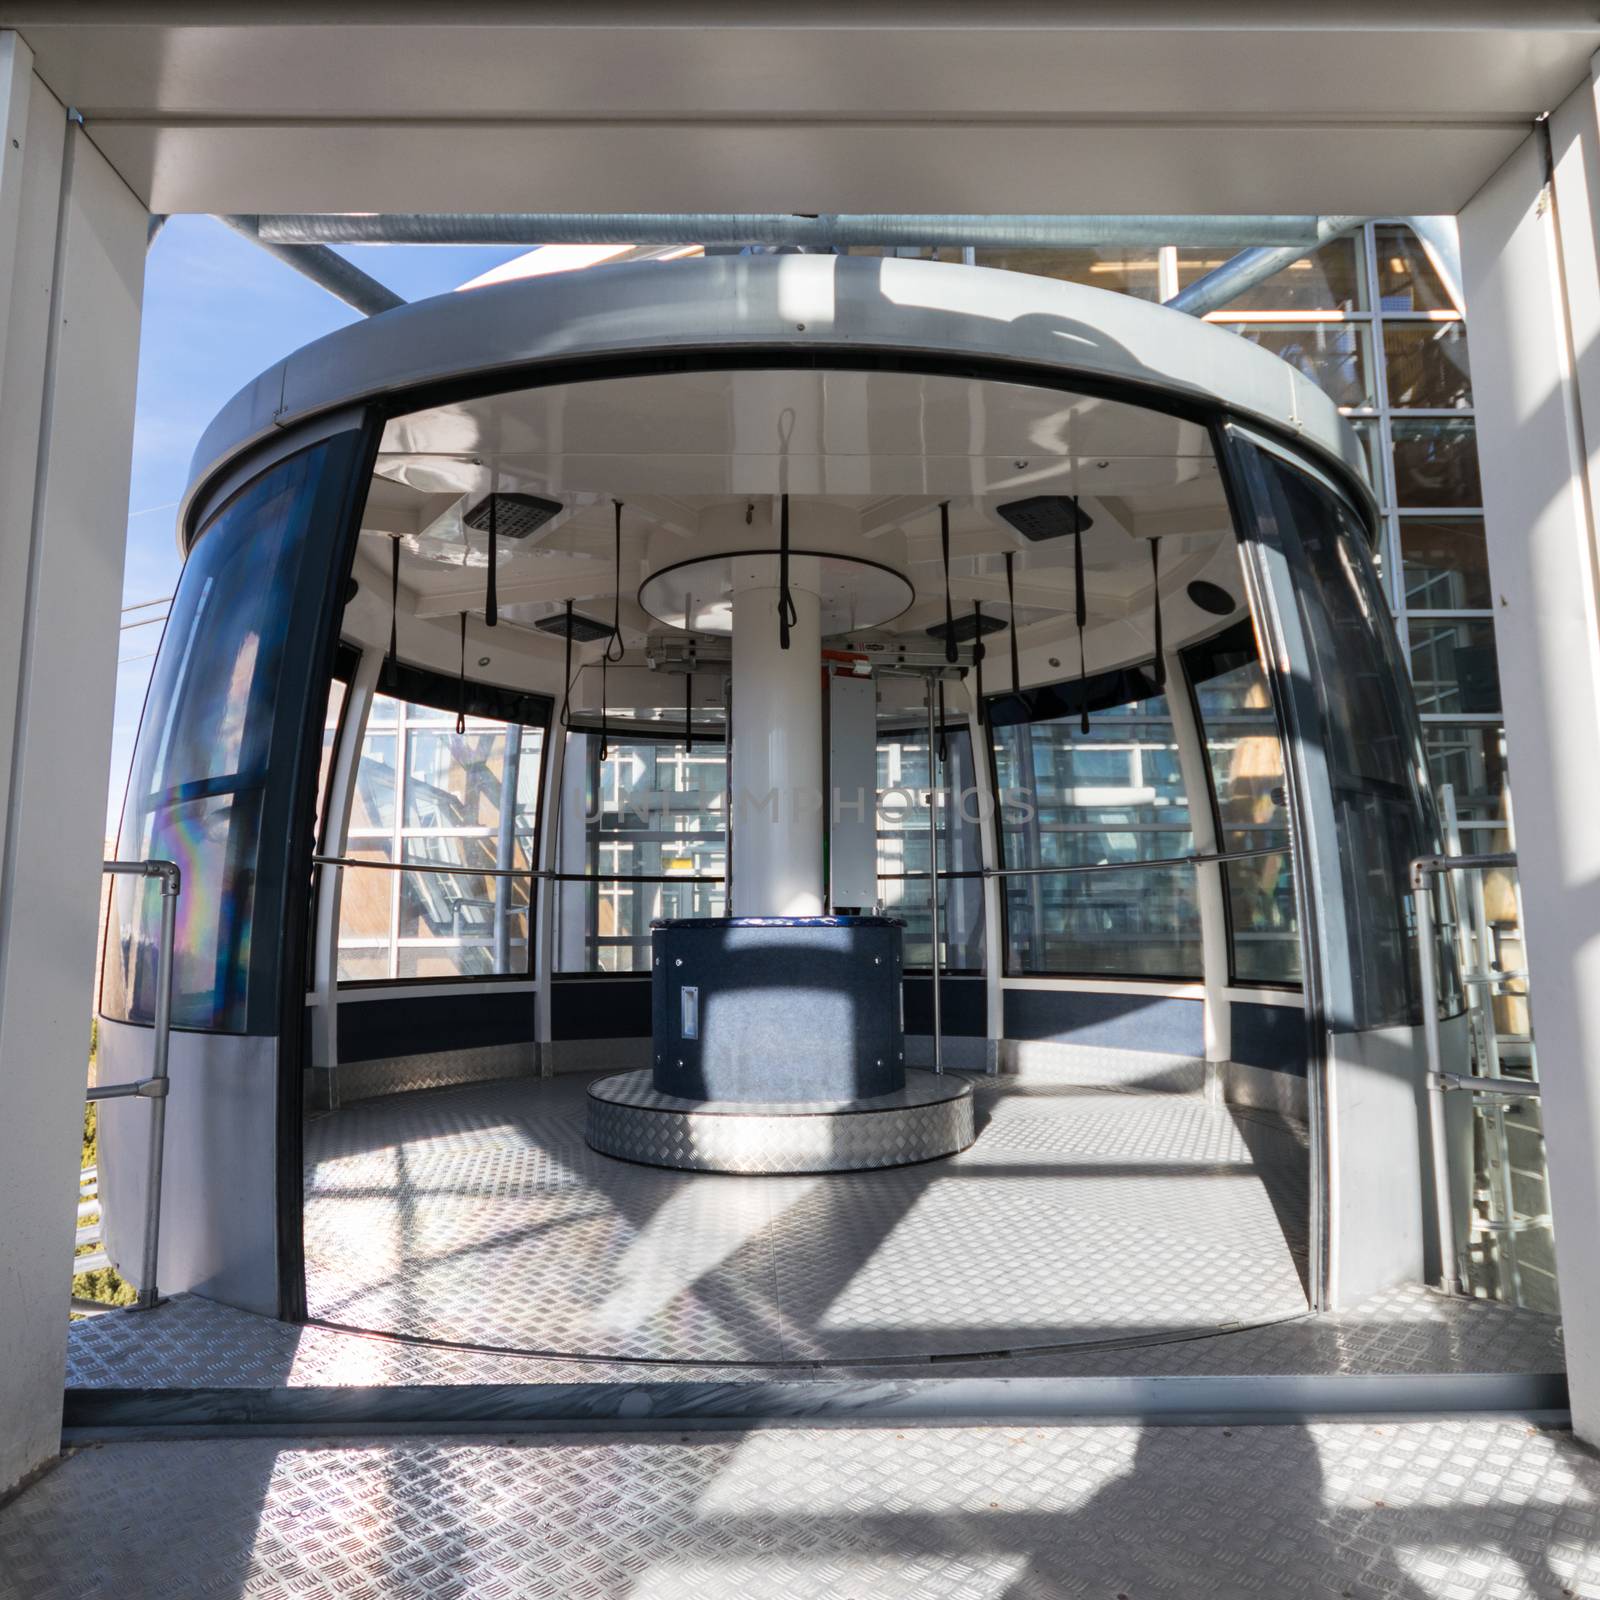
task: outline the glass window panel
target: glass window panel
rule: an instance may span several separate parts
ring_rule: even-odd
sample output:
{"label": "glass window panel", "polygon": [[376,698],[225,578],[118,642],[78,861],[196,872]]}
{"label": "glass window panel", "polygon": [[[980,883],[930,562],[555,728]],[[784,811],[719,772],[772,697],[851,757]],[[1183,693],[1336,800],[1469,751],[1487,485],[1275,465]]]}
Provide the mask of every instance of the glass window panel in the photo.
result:
{"label": "glass window panel", "polygon": [[1456,817],[1462,824],[1503,822],[1507,814],[1508,782],[1503,728],[1498,725],[1430,724],[1423,729],[1432,780],[1437,790],[1451,786]]}
{"label": "glass window panel", "polygon": [[313,835],[320,843],[322,839],[322,826],[332,768],[336,753],[344,706],[348,695],[348,686],[341,678],[331,680],[320,755],[315,804],[315,818]]}
{"label": "glass window panel", "polygon": [[1387,312],[1424,312],[1455,309],[1441,281],[1419,240],[1409,228],[1397,225],[1379,225],[1375,231],[1380,307]]}
{"label": "glass window panel", "polygon": [[1360,323],[1227,323],[1218,324],[1279,356],[1315,382],[1340,406],[1366,408],[1375,405],[1370,352],[1371,329]]}
{"label": "glass window panel", "polygon": [[[1228,311],[1316,311],[1349,312],[1365,310],[1365,276],[1360,259],[1358,235],[1335,240],[1313,251],[1227,302]],[[1177,252],[1179,288],[1187,287],[1231,260],[1243,250],[1253,247],[1250,240],[1234,246],[1179,247]]]}
{"label": "glass window panel", "polygon": [[1466,329],[1460,322],[1386,322],[1383,333],[1389,401],[1394,408],[1469,409],[1472,405]]}
{"label": "glass window panel", "polygon": [[[1087,736],[1074,717],[1000,726],[994,730],[998,783],[1008,802],[1001,810],[1001,848],[1006,867],[1158,862],[1193,851],[1192,834],[1167,701],[1160,696],[1093,714]],[[1008,971],[1019,974],[1052,973],[1184,977],[1202,972],[1193,868],[1161,866],[1143,870],[1056,874],[1006,879]]]}
{"label": "glass window panel", "polygon": [[[726,840],[724,817],[725,761],[723,745],[696,738],[692,752],[679,740],[610,740],[607,761],[600,763],[598,734],[571,731],[565,758],[559,870],[593,880],[562,883],[557,898],[556,970],[583,972],[648,971],[650,963],[650,922],[656,918],[724,915],[725,895],[723,883],[696,881],[725,874]],[[636,875],[671,879],[664,883],[628,881]]]}
{"label": "glass window panel", "polygon": [[1478,507],[1482,502],[1474,423],[1468,420],[1396,418],[1391,423],[1397,504],[1402,507]]}
{"label": "glass window panel", "polygon": [[1429,517],[1407,516],[1400,518],[1400,538],[1403,563],[1406,608],[1413,610],[1465,610],[1488,609],[1493,605],[1483,520],[1478,517]]}
{"label": "glass window panel", "polygon": [[[534,866],[543,728],[471,716],[462,735],[454,732],[455,713],[420,704],[383,699],[374,701],[375,731],[369,722],[358,771],[347,855],[381,850],[382,858],[460,867],[461,872],[384,873],[384,885],[364,881],[381,875],[347,868],[341,904],[341,979],[521,977],[531,970],[528,913],[531,879],[489,876],[490,869],[527,872]],[[383,971],[376,971],[370,945],[381,939],[385,952]],[[396,773],[396,753],[405,750],[405,770]]]}
{"label": "glass window panel", "polygon": [[1075,249],[976,249],[976,265],[1043,276],[1118,292],[1153,302],[1160,300],[1156,247],[1104,247]]}
{"label": "glass window panel", "polygon": [[1414,616],[1408,623],[1412,683],[1419,709],[1425,714],[1495,714],[1501,709],[1493,623],[1487,619],[1435,620]]}
{"label": "glass window panel", "polygon": [[[200,534],[184,567],[158,657],[136,748],[119,839],[124,858],[173,858],[182,870],[175,951],[173,1022],[187,1028],[239,1031],[246,1029],[263,813],[280,689],[297,664],[287,648],[308,540],[330,461],[343,458],[332,439],[272,467],[233,498]],[[154,883],[119,878],[113,893],[102,993],[103,1010],[113,1018],[147,1022],[153,1015],[160,898]]]}
{"label": "glass window panel", "polygon": [[[379,940],[387,950],[391,937],[393,898],[399,875],[387,870],[363,870],[357,867],[344,867],[342,871],[340,898],[340,946],[342,951],[346,944],[363,945]],[[392,847],[387,840],[350,845],[345,854],[354,860],[387,861],[393,859]]]}
{"label": "glass window panel", "polygon": [[[878,740],[877,809],[879,895],[884,914],[904,918],[907,924],[903,937],[905,967],[928,969],[931,964],[931,915],[929,907],[928,760],[926,732],[880,735]],[[949,729],[946,734],[947,762],[943,765],[936,812],[941,872],[981,869],[982,861],[970,736],[966,730]],[[944,970],[982,970],[984,957],[982,879],[943,879],[940,886],[941,964]]]}
{"label": "glass window panel", "polygon": [[1224,851],[1271,849],[1274,854],[1223,866],[1230,932],[1230,970],[1234,981],[1294,985],[1301,979],[1299,938],[1289,845],[1290,838],[1282,746],[1267,684],[1248,624],[1184,653],[1205,746],[1218,820],[1219,847]]}
{"label": "glass window panel", "polygon": [[1281,549],[1292,579],[1292,592],[1282,598],[1294,607],[1306,642],[1305,695],[1316,711],[1301,735],[1320,749],[1327,769],[1334,838],[1323,842],[1337,860],[1347,943],[1335,956],[1335,986],[1348,974],[1349,992],[1329,994],[1331,1025],[1338,1030],[1416,1022],[1421,1002],[1409,876],[1410,861],[1439,848],[1431,804],[1422,782],[1420,732],[1403,690],[1404,666],[1368,550],[1365,531],[1348,505],[1320,481],[1275,455],[1246,445],[1247,479],[1257,500],[1259,538]]}

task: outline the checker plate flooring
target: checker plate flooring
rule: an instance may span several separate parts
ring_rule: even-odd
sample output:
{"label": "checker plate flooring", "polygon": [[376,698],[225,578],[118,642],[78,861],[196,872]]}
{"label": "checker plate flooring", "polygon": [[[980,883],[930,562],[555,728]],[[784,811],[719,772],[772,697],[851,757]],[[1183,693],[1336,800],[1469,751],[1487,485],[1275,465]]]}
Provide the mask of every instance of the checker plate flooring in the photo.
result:
{"label": "checker plate flooring", "polygon": [[313,1318],[342,1326],[491,1349],[599,1358],[744,1364],[876,1361],[1158,1338],[1274,1321],[1304,1313],[1305,1153],[1290,1125],[1191,1096],[1109,1091],[1038,1077],[976,1080],[978,1140],[960,1155],[908,1168],[848,1174],[748,1177],[667,1172],[602,1157],[583,1142],[587,1074],[463,1086],[358,1103],[308,1124],[305,1215],[308,1305]]}
{"label": "checker plate flooring", "polygon": [[593,1434],[504,1443],[437,1438],[317,1443],[260,1439],[110,1445],[75,1453],[0,1511],[0,1600],[86,1600],[116,1596],[248,1596],[252,1600],[610,1600],[995,1600],[1348,1597],[1352,1600],[1519,1600],[1523,1597],[1600,1596],[1600,1465],[1567,1436],[1508,1419],[1465,1419],[1238,1428],[1148,1427],[813,1429],[621,1439]]}

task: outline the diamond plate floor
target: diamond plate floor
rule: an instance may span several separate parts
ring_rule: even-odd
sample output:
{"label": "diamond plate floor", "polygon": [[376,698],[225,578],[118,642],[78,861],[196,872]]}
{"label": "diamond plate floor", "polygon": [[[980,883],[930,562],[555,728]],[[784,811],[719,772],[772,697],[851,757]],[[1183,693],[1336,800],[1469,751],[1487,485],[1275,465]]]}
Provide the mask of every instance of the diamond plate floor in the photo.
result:
{"label": "diamond plate floor", "polygon": [[1237,1428],[1129,1427],[807,1430],[617,1439],[589,1434],[517,1444],[408,1439],[317,1445],[259,1439],[98,1447],[74,1455],[0,1511],[0,1597],[7,1600],[173,1595],[306,1600],[555,1600],[1053,1600],[1057,1597],[1345,1597],[1349,1600],[1518,1600],[1522,1597],[1600,1596],[1600,1465],[1567,1437],[1508,1420],[1468,1420]]}
{"label": "diamond plate floor", "polygon": [[601,1157],[583,1143],[586,1074],[548,1080],[520,1079],[362,1102],[307,1126],[306,1233],[308,1303],[313,1317],[345,1326],[507,1350],[617,1358],[754,1364],[924,1357],[1145,1338],[1270,1321],[1304,1312],[1305,1154],[1289,1125],[1182,1095],[1112,1092],[1038,1078],[978,1080],[978,1141],[951,1159],[895,1170],[822,1176],[749,1178],[667,1172]]}

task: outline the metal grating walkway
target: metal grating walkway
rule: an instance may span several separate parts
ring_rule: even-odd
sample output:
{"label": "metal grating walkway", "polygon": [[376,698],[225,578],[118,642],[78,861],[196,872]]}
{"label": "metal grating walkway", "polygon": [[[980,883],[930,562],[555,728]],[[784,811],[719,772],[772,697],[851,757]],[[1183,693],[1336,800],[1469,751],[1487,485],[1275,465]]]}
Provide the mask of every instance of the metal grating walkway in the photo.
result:
{"label": "metal grating walkway", "polygon": [[978,1080],[979,1140],[956,1158],[886,1172],[747,1178],[666,1172],[597,1156],[583,1142],[585,1074],[548,1080],[521,1079],[363,1101],[307,1127],[306,1226],[308,1302],[312,1316],[338,1325],[501,1350],[697,1363],[869,1362],[1135,1340],[1267,1322],[1302,1313],[1306,1170],[1303,1149],[1288,1124],[1189,1096],[1105,1091],[1037,1078]]}
{"label": "metal grating walkway", "polygon": [[814,1429],[618,1440],[592,1434],[509,1444],[419,1438],[318,1445],[265,1439],[104,1446],[74,1455],[0,1512],[0,1598],[18,1600],[174,1595],[283,1600],[536,1600],[1032,1600],[1234,1596],[1363,1600],[1512,1600],[1600,1595],[1600,1466],[1567,1437],[1512,1420],[1462,1420],[1235,1428],[1149,1427]]}

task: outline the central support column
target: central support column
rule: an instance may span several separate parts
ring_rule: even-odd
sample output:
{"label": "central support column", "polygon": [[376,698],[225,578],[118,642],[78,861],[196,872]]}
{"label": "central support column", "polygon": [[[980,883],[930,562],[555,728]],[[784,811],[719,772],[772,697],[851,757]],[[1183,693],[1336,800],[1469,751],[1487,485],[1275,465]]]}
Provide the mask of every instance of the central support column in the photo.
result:
{"label": "central support column", "polygon": [[795,612],[787,651],[780,646],[779,589],[770,586],[770,563],[758,582],[735,590],[732,609],[733,716],[732,871],[733,900],[728,913],[743,916],[816,916],[823,910],[823,775],[819,599],[804,583],[815,563],[811,558],[795,558],[789,586]]}

